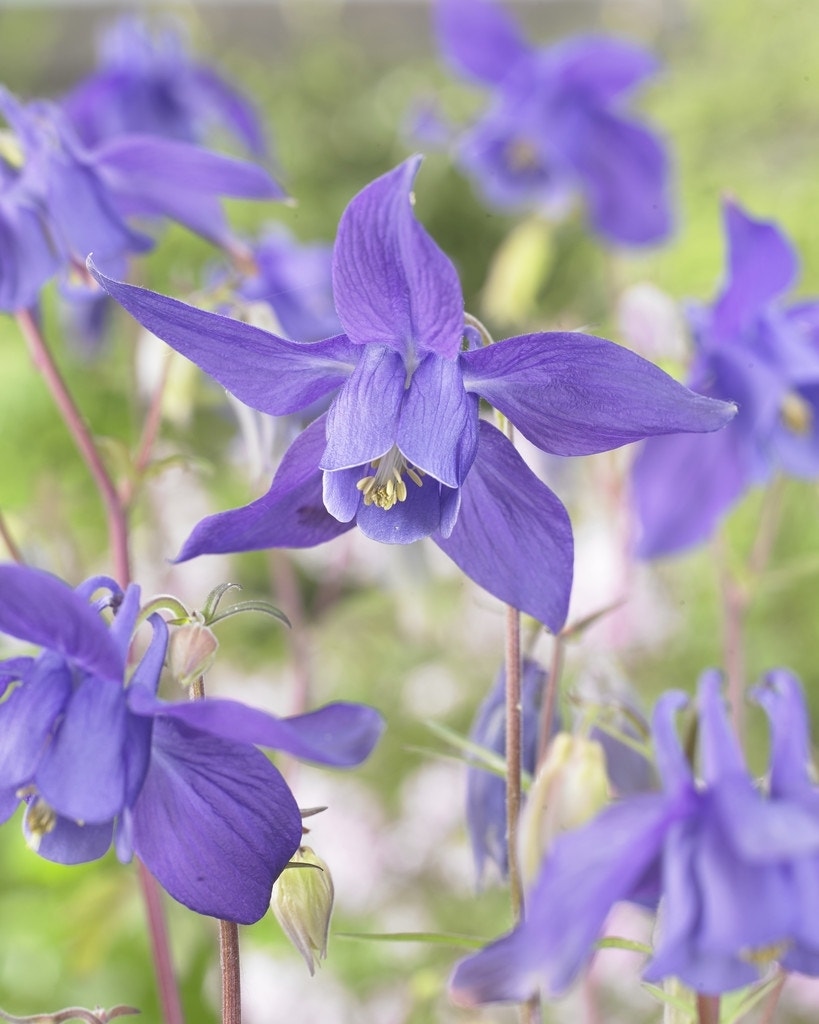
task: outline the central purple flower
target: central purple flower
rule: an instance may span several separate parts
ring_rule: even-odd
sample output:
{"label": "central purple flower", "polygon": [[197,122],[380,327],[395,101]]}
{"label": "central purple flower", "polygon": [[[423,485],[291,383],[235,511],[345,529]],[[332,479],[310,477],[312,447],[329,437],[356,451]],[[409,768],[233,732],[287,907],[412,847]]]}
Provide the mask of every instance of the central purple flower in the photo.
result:
{"label": "central purple flower", "polygon": [[454,266],[414,218],[410,191],[421,158],[412,159],[370,184],[352,200],[341,220],[333,256],[334,303],[345,334],[312,344],[296,344],[252,327],[104,277],[88,265],[105,289],[145,326],[187,356],[249,406],[273,415],[291,414],[336,391],[328,412],[313,422],[289,448],[267,494],[246,507],[209,517],[196,527],[179,558],[273,547],[309,547],[334,538],[356,524],[372,540],[404,544],[429,536],[472,578],[494,595],[559,631],[566,617],[572,574],[572,532],[566,511],[554,494],[533,474],[501,431],[479,417],[479,398],[492,404],[527,438],[548,453],[569,456],[601,452],[653,434],[720,429],[734,414],[734,406],[693,394],[650,363],[611,342],[577,333],[530,334],[478,349],[469,349],[461,289]]}

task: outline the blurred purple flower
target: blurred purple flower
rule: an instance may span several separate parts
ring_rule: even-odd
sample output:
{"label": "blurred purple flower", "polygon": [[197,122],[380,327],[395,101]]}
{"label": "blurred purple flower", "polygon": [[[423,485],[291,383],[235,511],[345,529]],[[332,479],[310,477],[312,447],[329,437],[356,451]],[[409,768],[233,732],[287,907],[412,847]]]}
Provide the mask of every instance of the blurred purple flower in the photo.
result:
{"label": "blurred purple flower", "polygon": [[342,332],[342,328],[334,307],[332,284],[332,247],[321,243],[300,243],[282,225],[269,232],[252,250],[256,273],[242,281],[236,292],[244,299],[265,302],[273,311],[285,337],[303,342],[317,341]]}
{"label": "blurred purple flower", "polygon": [[0,112],[15,133],[20,150],[19,166],[3,162],[0,178],[0,308],[13,312],[32,303],[40,286],[60,265],[85,275],[84,260],[90,252],[113,273],[123,274],[127,256],[150,249],[153,240],[130,226],[129,217],[168,217],[228,249],[234,244],[218,198],[222,196],[240,196],[263,199],[282,198],[282,191],[262,168],[183,143],[144,135],[123,135],[90,151],[82,146],[61,111],[43,101],[24,105],[0,87]]}
{"label": "blurred purple flower", "polygon": [[336,391],[330,410],[311,424],[289,448],[267,494],[250,505],[204,519],[187,540],[179,558],[273,547],[309,547],[331,539],[357,525],[370,539],[405,544],[429,536],[470,577],[501,600],[523,610],[557,632],[565,620],[572,575],[572,535],[567,512],[554,494],[533,474],[501,431],[479,418],[479,398],[487,400],[537,446],[556,455],[579,455],[608,450],[650,434],[720,428],[733,414],[733,407],[694,395],[651,364],[613,343],[578,333],[528,334],[480,349],[464,351],[464,302],[455,268],[413,217],[410,190],[421,158],[414,158],[368,185],[347,207],[338,229],[333,262],[335,306],[346,333],[311,345],[292,343],[261,330],[107,278],[88,265],[104,288],[147,328],[204,369],[245,404],[272,415],[291,414]]}
{"label": "blurred purple flower", "polygon": [[[664,791],[629,797],[603,811],[592,823],[556,840],[527,899],[527,918],[513,932],[458,964],[451,983],[454,999],[463,1004],[526,1000],[542,986],[550,996],[564,992],[590,957],[612,905],[622,899],[653,907],[662,895],[663,909],[659,940],[643,977],[654,982],[671,975],[699,993],[716,994],[755,982],[766,963],[785,952],[807,927],[806,912],[815,914],[815,874],[802,873],[803,866],[817,863],[819,836],[815,789],[808,800],[765,798],[755,789],[725,715],[719,674],[710,670],[699,681],[699,714],[703,783],[696,782],[675,733],[673,717],[687,701],[683,693],[666,693],[656,705],[653,730],[657,760]],[[810,912],[798,902],[811,895]],[[800,876],[814,887],[797,888]]]}
{"label": "blurred purple flower", "polygon": [[[506,788],[504,778],[476,765],[470,765],[467,775],[466,817],[478,882],[482,882],[487,862],[495,863],[502,878],[508,875]],[[539,727],[539,709],[546,680],[546,672],[536,661],[525,658],[522,667],[521,695],[522,737],[522,769],[531,775],[535,774]],[[502,668],[478,712],[470,733],[470,740],[503,758],[506,752],[505,707],[506,673]]]}
{"label": "blurred purple flower", "polygon": [[459,162],[478,183],[487,201],[502,208],[535,207],[559,213],[579,191],[583,196],[593,228],[607,240],[624,246],[661,242],[670,233],[672,220],[668,194],[668,162],[664,147],[654,133],[623,113],[624,102],[636,86],[658,70],[652,57],[629,43],[601,37],[574,38],[545,49],[534,48],[525,40],[516,22],[491,0],[435,0],[436,28],[441,51],[455,70],[493,89],[487,109],[461,137],[457,145]]}
{"label": "blurred purple flower", "polygon": [[84,144],[92,148],[115,136],[134,133],[155,135],[186,142],[203,143],[207,129],[214,121],[230,131],[258,158],[266,154],[265,133],[258,113],[249,99],[211,68],[191,59],[182,27],[171,22],[155,32],[137,16],[125,16],[109,26],[101,36],[98,47],[99,69],[74,88],[62,101],[62,106]]}
{"label": "blurred purple flower", "polygon": [[638,454],[633,471],[633,499],[641,531],[637,549],[642,557],[654,557],[678,551],[707,540],[730,509],[752,485],[767,483],[776,469],[801,477],[819,476],[819,302],[804,302],[785,308],[776,303],[797,278],[798,259],[790,243],[774,224],[750,218],[738,205],[727,200],[723,210],[728,250],[727,282],[711,307],[692,309],[690,316],[696,350],[688,384],[696,391],[739,404],[738,415],[726,430],[711,438],[652,438]]}
{"label": "blurred purple flower", "polygon": [[[0,822],[9,818],[22,798],[27,806],[23,825],[30,845],[48,860],[69,864],[99,859],[114,841],[118,857],[127,862],[135,852],[173,897],[197,912],[244,923],[255,921],[266,912],[273,882],[299,845],[302,833],[299,809],[283,778],[255,745],[272,747],[321,764],[343,766],[357,764],[369,755],[383,727],[379,714],[369,707],[336,702],[309,714],[283,720],[227,699],[163,703],[156,695],[168,641],[168,628],[158,615],[150,616],[153,638],[138,664],[130,671],[128,654],[139,611],[139,588],[132,585],[123,593],[111,579],[93,578],[74,590],[57,578],[35,569],[0,565],[0,631],[44,648],[38,657],[0,662],[0,735]],[[109,626],[99,614],[106,606],[116,611]],[[90,604],[91,597],[103,588],[109,595]]]}

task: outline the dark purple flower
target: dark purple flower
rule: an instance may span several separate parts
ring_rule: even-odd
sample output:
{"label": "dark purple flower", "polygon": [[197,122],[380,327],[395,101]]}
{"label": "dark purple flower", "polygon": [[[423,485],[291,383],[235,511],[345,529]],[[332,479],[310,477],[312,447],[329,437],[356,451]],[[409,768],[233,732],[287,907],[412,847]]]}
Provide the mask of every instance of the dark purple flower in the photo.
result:
{"label": "dark purple flower", "polygon": [[572,537],[567,512],[552,492],[533,474],[501,431],[479,417],[479,398],[487,400],[535,444],[554,455],[579,455],[608,450],[653,433],[719,429],[733,414],[733,407],[694,395],[651,364],[613,343],[574,332],[524,335],[485,348],[464,351],[464,302],[455,268],[413,217],[410,191],[420,160],[416,157],[370,184],[350,203],[341,220],[334,250],[335,308],[346,333],[309,345],[292,343],[255,328],[104,277],[88,265],[105,289],[145,326],[196,363],[248,406],[275,416],[292,413],[335,391],[329,411],[307,427],[288,450],[267,494],[250,505],[204,519],[186,542],[179,557],[277,547],[311,547],[357,526],[370,538],[387,543],[407,543],[429,536],[472,578],[496,596],[558,631],[565,619],[572,576]]}
{"label": "dark purple flower", "polygon": [[[28,299],[57,267],[56,251],[64,267],[84,272],[84,260],[90,252],[113,273],[123,274],[127,256],[148,250],[154,242],[129,224],[130,217],[173,219],[221,246],[230,248],[234,243],[218,198],[228,195],[263,199],[282,197],[282,191],[263,169],[186,143],[144,135],[122,135],[89,151],[80,143],[63,113],[54,106],[40,101],[24,105],[0,88],[0,112],[15,132],[20,149],[20,167],[6,166],[0,181],[0,296],[3,308],[20,309],[13,303]],[[3,296],[5,279],[11,282],[8,300]]]}
{"label": "dark purple flower", "polygon": [[[494,862],[502,878],[508,874],[506,795],[505,779],[483,768],[470,764],[467,774],[466,820],[471,842],[478,883],[482,882],[487,862]],[[535,773],[539,730],[539,709],[547,675],[538,663],[528,658],[523,660],[521,688],[522,748],[522,769],[531,775]],[[503,758],[506,750],[505,707],[506,673],[502,669],[480,707],[470,733],[470,740]]]}
{"label": "dark purple flower", "polygon": [[646,558],[672,553],[707,540],[730,509],[751,486],[768,482],[776,468],[794,476],[814,478],[819,474],[819,337],[817,326],[818,302],[804,302],[790,308],[776,302],[794,283],[799,263],[791,244],[774,224],[753,219],[732,201],[723,205],[729,258],[725,285],[712,306],[689,311],[696,349],[688,384],[693,390],[739,404],[738,415],[726,430],[710,438],[654,438],[647,442],[635,461],[633,476],[634,503],[641,530],[637,553]]}
{"label": "dark purple flower", "polygon": [[216,122],[237,136],[252,153],[261,158],[266,152],[265,133],[258,114],[251,102],[214,70],[192,59],[187,50],[187,41],[180,26],[170,23],[155,32],[138,17],[126,16],[109,26],[101,36],[98,49],[100,68],[76,86],[61,103],[82,141],[91,148],[117,135],[134,133],[155,135],[186,142],[204,142],[206,129]]}
{"label": "dark purple flower", "polygon": [[489,203],[506,208],[534,207],[555,213],[581,192],[594,230],[616,244],[637,245],[662,241],[671,230],[667,159],[664,148],[656,135],[624,112],[625,103],[634,88],[657,70],[654,59],[630,43],[602,37],[579,37],[542,50],[528,44],[515,21],[491,0],[435,0],[436,27],[441,51],[454,68],[493,90],[487,108],[458,141],[459,162],[475,178]]}
{"label": "dark purple flower", "polygon": [[[22,798],[26,805],[24,828],[30,845],[48,860],[69,864],[100,858],[113,842],[122,862],[137,854],[173,897],[197,912],[250,924],[266,912],[272,884],[300,843],[302,832],[299,808],[280,774],[255,745],[271,747],[323,764],[348,767],[366,758],[383,727],[379,714],[366,706],[338,703],[295,718],[280,719],[227,699],[166,703],[155,696],[169,638],[162,618],[151,615],[152,640],[137,666],[128,666],[128,654],[139,611],[139,587],[131,586],[123,593],[113,581],[95,577],[74,591],[55,577],[35,569],[0,565],[0,631],[43,648],[38,658],[19,658],[0,663],[0,684],[6,693],[0,707],[0,821],[9,818]],[[116,611],[109,626],[99,613],[108,606]],[[92,605],[88,601],[102,588],[108,593]]]}
{"label": "dark purple flower", "polygon": [[797,865],[816,864],[819,851],[819,822],[813,806],[790,800],[764,798],[755,788],[727,720],[718,672],[705,672],[699,687],[699,727],[703,780],[697,784],[676,735],[673,718],[687,700],[680,692],[661,697],[654,714],[654,742],[663,791],[628,797],[606,809],[590,824],[556,840],[526,901],[527,919],[512,932],[459,964],[451,981],[454,998],[464,1004],[526,1000],[542,986],[549,995],[562,994],[589,959],[613,903],[624,899],[652,907],[663,897],[660,937],[643,977],[654,982],[671,975],[699,993],[716,994],[757,981],[761,967],[784,952],[799,937],[800,909],[795,906]]}

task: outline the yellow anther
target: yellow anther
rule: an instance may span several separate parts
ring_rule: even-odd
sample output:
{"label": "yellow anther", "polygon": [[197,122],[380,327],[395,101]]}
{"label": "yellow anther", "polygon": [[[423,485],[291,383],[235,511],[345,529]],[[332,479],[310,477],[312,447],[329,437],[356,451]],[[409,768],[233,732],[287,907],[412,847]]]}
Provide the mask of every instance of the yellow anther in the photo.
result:
{"label": "yellow anther", "polygon": [[53,808],[40,797],[37,797],[28,804],[25,815],[25,824],[27,832],[27,843],[34,852],[38,851],[42,837],[53,831],[57,823],[57,816]]}
{"label": "yellow anther", "polygon": [[16,170],[22,169],[24,162],[24,154],[19,141],[13,133],[7,130],[0,130],[0,158],[8,165]]}
{"label": "yellow anther", "polygon": [[373,461],[371,465],[376,475],[361,478],[355,485],[362,494],[364,504],[368,506],[373,504],[385,511],[391,509],[394,505],[407,499],[407,488],[403,474],[409,476],[417,486],[421,486],[423,472],[410,467],[397,446],[393,446],[384,456]]}
{"label": "yellow anther", "polygon": [[780,407],[780,416],[785,426],[794,433],[800,436],[805,436],[811,432],[813,420],[813,413],[810,405],[797,391],[790,391],[785,394]]}
{"label": "yellow anther", "polygon": [[741,959],[752,964],[760,969],[764,969],[772,962],[781,960],[791,944],[788,940],[762,947],[750,948],[740,951],[740,957]]}

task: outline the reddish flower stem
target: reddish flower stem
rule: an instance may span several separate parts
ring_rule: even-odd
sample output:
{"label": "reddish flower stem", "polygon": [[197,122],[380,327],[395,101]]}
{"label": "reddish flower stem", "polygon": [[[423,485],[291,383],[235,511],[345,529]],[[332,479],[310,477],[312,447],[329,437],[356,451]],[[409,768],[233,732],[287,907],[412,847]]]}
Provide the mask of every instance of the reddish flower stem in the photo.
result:
{"label": "reddish flower stem", "polygon": [[124,505],[95,445],[92,436],[63,379],[46,342],[31,312],[27,310],[17,312],[16,318],[28,346],[33,363],[48,387],[59,412],[92,476],[106,509],[108,523],[109,541],[115,576],[120,585],[125,586],[130,578],[130,568],[127,515]]}
{"label": "reddish flower stem", "polygon": [[[30,311],[18,311],[16,317],[34,365],[44,380],[63,420],[89,470],[106,509],[108,523],[109,543],[115,578],[124,589],[131,579],[127,507],[105,466],[88,427],[71,394],[54,360],[44,336]],[[164,1024],[185,1024],[171,953],[159,886],[146,867],[137,859],[138,875],[147,917],[153,958]]]}
{"label": "reddish flower stem", "polygon": [[696,998],[697,1016],[698,1024],[719,1024],[720,1010],[720,996],[714,996],[704,995],[698,993]]}

